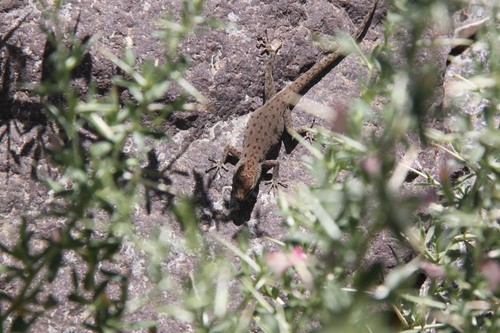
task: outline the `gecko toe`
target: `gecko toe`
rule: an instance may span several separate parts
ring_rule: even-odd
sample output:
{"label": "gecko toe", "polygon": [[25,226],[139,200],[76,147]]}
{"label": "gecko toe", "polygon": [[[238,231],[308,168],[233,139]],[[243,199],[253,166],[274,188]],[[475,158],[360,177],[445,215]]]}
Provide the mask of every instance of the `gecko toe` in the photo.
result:
{"label": "gecko toe", "polygon": [[220,173],[221,168],[223,170],[228,171],[228,170],[222,162],[221,164],[221,161],[213,159],[214,158],[208,157],[209,161],[213,163],[213,165],[205,170],[205,173],[208,173],[212,171],[212,170],[216,170],[216,174]]}
{"label": "gecko toe", "polygon": [[279,186],[283,187],[284,188],[288,188],[288,186],[287,184],[273,179],[274,180],[266,181],[265,184],[268,185],[270,184],[270,187],[268,193],[271,193],[276,194]]}

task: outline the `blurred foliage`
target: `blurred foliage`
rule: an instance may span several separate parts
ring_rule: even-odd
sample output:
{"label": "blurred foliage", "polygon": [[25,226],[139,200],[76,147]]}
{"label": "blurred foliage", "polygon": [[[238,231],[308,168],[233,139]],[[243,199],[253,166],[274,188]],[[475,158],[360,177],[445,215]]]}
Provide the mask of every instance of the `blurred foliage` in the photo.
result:
{"label": "blurred foliage", "polygon": [[[317,180],[317,186],[301,186],[294,197],[280,195],[277,200],[289,232],[287,240],[277,242],[283,251],[257,254],[249,250],[245,235],[232,243],[213,234],[200,233],[194,200],[176,195],[166,185],[147,179],[144,168],[152,141],[164,137],[144,126],[144,116],[157,122],[174,110],[183,110],[188,95],[203,99],[181,76],[189,62],[176,52],[183,37],[208,22],[201,16],[201,1],[185,1],[178,20],[166,19],[157,35],[166,42],[164,63],[157,66],[148,61],[138,66],[132,51],[127,49],[121,58],[107,54],[123,74],[112,78],[114,87],[106,97],[97,99],[91,91],[82,99],[72,85],[72,74],[91,44],[71,38],[69,47],[57,38],[62,33],[46,29],[53,51],[50,56],[52,75],[34,90],[45,102],[46,115],[50,116],[60,136],[50,153],[60,175],[41,179],[53,193],[51,217],[64,220],[45,241],[44,252],[31,253],[34,232],[25,218],[16,245],[0,247],[16,264],[1,264],[0,271],[7,282],[17,285],[15,293],[0,292],[0,331],[26,331],[43,311],[59,305],[46,289],[61,273],[62,259],[69,251],[80,259],[83,272],[71,271],[74,289],[68,299],[87,308],[84,326],[100,333],[139,329],[156,329],[155,321],[126,323],[125,308],[129,305],[127,272],[109,269],[125,240],[145,252],[150,262],[149,277],[158,284],[151,294],[174,291],[160,265],[175,247],[194,257],[195,268],[182,290],[178,304],[158,304],[158,312],[190,325],[195,332],[370,332],[393,331],[416,332],[500,332],[499,303],[500,290],[499,181],[500,135],[497,126],[500,97],[500,64],[498,8],[492,8],[491,19],[476,36],[489,49],[487,67],[478,66],[476,75],[466,80],[476,83],[470,92],[489,100],[480,116],[484,125],[478,129],[467,115],[451,109],[427,113],[434,100],[434,89],[441,79],[438,63],[418,64],[419,55],[452,40],[429,40],[425,34],[430,26],[450,24],[443,19],[462,6],[461,1],[389,1],[382,43],[363,58],[370,77],[362,84],[362,97],[353,102],[346,116],[346,131],[341,134],[318,128],[310,130],[317,136],[313,143],[297,138],[312,154],[303,162]],[[137,235],[131,224],[134,208],[143,201],[144,187],[166,192],[176,198],[171,210],[182,226],[186,237],[177,244],[165,244],[159,237],[145,240]],[[384,278],[381,266],[360,268],[370,241],[383,229],[392,230],[392,236],[415,252],[413,260],[401,263]],[[418,135],[422,142],[447,154],[448,162],[436,176],[429,170],[418,170],[395,159],[395,149],[404,147],[411,158],[417,149],[408,138],[409,133]],[[435,196],[401,195],[401,188],[408,170],[419,177],[417,186],[427,187]],[[174,83],[185,89],[186,94],[168,104],[156,103]],[[446,133],[427,125],[437,115],[454,126]],[[385,102],[376,114],[369,111],[376,98]],[[403,33],[408,38],[403,50],[393,45]],[[127,89],[133,97],[120,103],[119,90]],[[367,134],[362,125],[374,123],[380,131]],[[106,213],[106,225],[96,224],[95,214]],[[463,172],[449,176],[458,165]],[[213,244],[226,250],[214,253]],[[57,10],[51,19],[57,23]]]}
{"label": "blurred foliage", "polygon": [[[0,268],[5,282],[16,286],[14,294],[1,291],[0,331],[26,332],[41,313],[58,305],[58,300],[50,293],[51,285],[61,273],[64,257],[72,254],[81,265],[70,272],[74,287],[67,299],[86,308],[83,326],[98,332],[114,332],[129,328],[152,327],[156,323],[146,321],[129,325],[122,321],[128,298],[128,272],[112,266],[125,240],[134,241],[137,246],[142,245],[132,225],[134,211],[143,198],[145,188],[172,194],[167,186],[160,181],[153,181],[146,169],[151,140],[165,139],[165,134],[153,131],[144,124],[144,118],[159,123],[173,110],[183,110],[188,96],[197,91],[181,77],[187,66],[187,59],[177,53],[180,41],[197,27],[208,23],[201,15],[202,5],[200,1],[185,1],[176,23],[170,18],[159,22],[158,35],[166,44],[163,62],[157,65],[148,59],[139,65],[132,50],[125,49],[121,58],[103,51],[119,70],[120,74],[111,79],[113,87],[105,97],[97,97],[92,81],[86,96],[81,96],[74,82],[74,74],[87,54],[93,39],[78,40],[72,31],[62,31],[59,22],[59,11],[63,3],[57,2],[50,6],[41,1],[48,24],[43,27],[47,37],[45,70],[41,84],[33,88],[33,92],[41,97],[46,115],[52,120],[54,131],[50,136],[47,149],[57,173],[39,175],[39,180],[45,183],[51,194],[49,211],[33,218],[65,221],[56,225],[51,236],[43,239],[43,250],[33,254],[33,242],[39,242],[32,227],[33,221],[24,219],[16,244],[9,247],[1,245],[0,250],[12,259],[13,264],[2,264]],[[157,103],[174,84],[184,88],[184,94],[167,104]],[[154,248],[142,246],[142,250],[154,252],[152,259],[167,253],[165,246],[156,243]],[[125,88],[131,94],[130,99],[121,101],[119,95]]]}

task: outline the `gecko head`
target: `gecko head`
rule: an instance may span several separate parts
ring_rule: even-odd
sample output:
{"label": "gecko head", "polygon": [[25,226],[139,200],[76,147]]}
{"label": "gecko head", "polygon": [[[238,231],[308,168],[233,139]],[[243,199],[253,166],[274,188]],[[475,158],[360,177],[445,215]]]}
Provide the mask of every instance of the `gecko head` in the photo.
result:
{"label": "gecko head", "polygon": [[255,189],[258,183],[260,176],[261,172],[261,168],[260,164],[243,163],[238,165],[236,169],[233,177],[233,181],[231,195],[231,201],[235,200],[239,202],[245,201],[252,193]]}

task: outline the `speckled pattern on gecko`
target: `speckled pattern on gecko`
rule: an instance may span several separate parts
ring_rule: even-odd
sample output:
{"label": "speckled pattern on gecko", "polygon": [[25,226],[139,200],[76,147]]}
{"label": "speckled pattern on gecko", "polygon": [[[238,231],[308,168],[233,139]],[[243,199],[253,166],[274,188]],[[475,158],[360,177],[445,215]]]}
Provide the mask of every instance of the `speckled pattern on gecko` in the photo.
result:
{"label": "speckled pattern on gecko", "polygon": [[[321,60],[283,89],[276,94],[272,80],[272,64],[276,50],[269,49],[271,56],[270,64],[266,67],[266,94],[267,102],[251,114],[245,129],[243,144],[241,152],[233,146],[227,146],[222,157],[219,161],[213,161],[216,165],[206,171],[225,169],[224,164],[230,154],[239,159],[234,171],[231,195],[231,206],[247,199],[257,186],[260,179],[263,167],[273,168],[273,178],[271,184],[271,190],[278,185],[279,161],[267,159],[268,155],[274,150],[281,140],[284,130],[291,134],[297,132],[292,125],[289,106],[297,104],[301,97],[316,81],[318,77],[322,77],[346,57],[338,51],[324,56]],[[372,7],[362,23],[357,29],[354,36],[358,43],[362,40],[368,29],[372,19],[379,0],[375,0]]]}

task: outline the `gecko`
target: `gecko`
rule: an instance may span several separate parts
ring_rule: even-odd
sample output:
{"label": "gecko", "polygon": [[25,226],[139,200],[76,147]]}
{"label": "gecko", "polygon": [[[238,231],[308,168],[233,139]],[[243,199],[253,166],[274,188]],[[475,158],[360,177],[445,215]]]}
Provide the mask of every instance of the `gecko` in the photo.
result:
{"label": "gecko", "polygon": [[[243,143],[241,151],[229,145],[225,149],[222,157],[219,161],[208,159],[216,164],[205,171],[209,172],[215,168],[218,173],[221,169],[228,170],[224,165],[230,154],[238,159],[233,175],[230,206],[234,207],[238,203],[244,202],[255,190],[260,180],[263,168],[273,168],[271,186],[271,190],[282,184],[278,181],[279,177],[279,160],[266,158],[271,154],[281,142],[282,136],[285,130],[290,134],[298,132],[292,126],[290,106],[296,106],[303,94],[308,90],[322,77],[347,56],[338,51],[327,54],[309,69],[280,91],[276,92],[272,79],[272,66],[275,55],[280,46],[268,48],[271,58],[266,68],[265,91],[265,98],[269,98],[266,102],[251,114],[245,128]],[[369,12],[355,32],[354,37],[357,43],[361,42],[370,25],[379,0],[375,0]]]}

